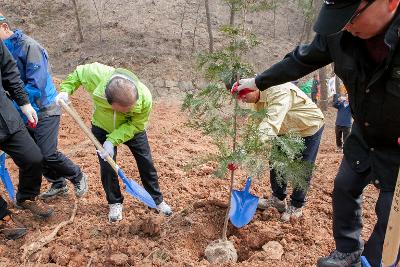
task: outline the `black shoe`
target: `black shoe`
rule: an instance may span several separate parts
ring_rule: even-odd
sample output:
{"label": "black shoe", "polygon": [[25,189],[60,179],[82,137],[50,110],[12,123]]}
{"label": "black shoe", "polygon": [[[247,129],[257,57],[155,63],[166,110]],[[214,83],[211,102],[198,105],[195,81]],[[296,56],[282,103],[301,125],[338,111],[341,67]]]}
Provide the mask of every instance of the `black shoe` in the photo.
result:
{"label": "black shoe", "polygon": [[4,234],[4,235],[7,239],[14,240],[20,238],[26,234],[27,232],[27,228],[18,221],[13,214],[9,214],[11,215],[7,215],[2,219],[0,221],[0,233]]}
{"label": "black shoe", "polygon": [[348,253],[343,253],[336,250],[332,252],[329,256],[319,258],[317,262],[317,267],[361,267],[361,263],[360,259],[363,249],[361,249],[354,252]]}

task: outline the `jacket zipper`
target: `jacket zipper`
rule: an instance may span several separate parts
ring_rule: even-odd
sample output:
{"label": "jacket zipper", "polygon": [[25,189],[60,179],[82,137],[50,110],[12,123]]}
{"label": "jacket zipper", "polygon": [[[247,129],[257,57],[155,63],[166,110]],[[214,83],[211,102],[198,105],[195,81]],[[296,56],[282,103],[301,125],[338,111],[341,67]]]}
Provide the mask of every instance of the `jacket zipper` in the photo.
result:
{"label": "jacket zipper", "polygon": [[114,109],[114,118],[113,122],[114,130],[116,129],[116,112]]}

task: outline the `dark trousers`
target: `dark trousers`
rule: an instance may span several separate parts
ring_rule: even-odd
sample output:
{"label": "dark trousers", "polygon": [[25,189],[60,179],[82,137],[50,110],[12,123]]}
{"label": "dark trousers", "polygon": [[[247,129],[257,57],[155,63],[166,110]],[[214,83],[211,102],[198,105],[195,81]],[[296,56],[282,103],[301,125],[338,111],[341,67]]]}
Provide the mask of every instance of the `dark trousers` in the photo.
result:
{"label": "dark trousers", "polygon": [[336,125],[335,127],[336,143],[336,144],[338,148],[342,148],[345,141],[349,135],[350,133],[351,127],[344,126],[340,126]]}
{"label": "dark trousers", "polygon": [[0,220],[4,218],[6,215],[10,214],[10,212],[7,208],[7,203],[0,195]]}
{"label": "dark trousers", "polygon": [[[323,127],[313,135],[308,137],[304,137],[305,150],[303,150],[301,158],[305,161],[314,164],[317,156],[321,138],[324,127]],[[280,184],[277,180],[277,175],[275,171],[271,168],[270,175],[270,182],[273,193],[274,196],[281,200],[285,199],[287,195],[287,183],[283,181]],[[304,206],[307,192],[303,190],[295,188],[292,193],[291,198],[291,205],[298,208]],[[312,176],[312,172],[306,177],[307,186],[309,186]]]}
{"label": "dark trousers", "polygon": [[[345,159],[343,159],[340,166],[338,173],[335,179],[332,202],[333,208],[333,233],[335,240],[337,250],[341,252],[352,252],[361,248],[363,242],[361,238],[362,222],[362,194],[363,190],[368,184],[372,178],[369,172],[361,174],[354,172]],[[377,221],[373,231],[369,239],[365,245],[363,253],[367,258],[372,267],[379,267],[381,262],[382,249],[394,191],[381,191],[375,207],[375,212],[377,216]]]}
{"label": "dark trousers", "polygon": [[58,135],[60,120],[60,116],[56,115],[42,118],[35,129],[29,129],[29,131],[34,140],[41,150],[43,157],[43,174],[48,181],[52,183],[54,187],[59,188],[65,185],[65,179],[69,179],[74,184],[80,181],[82,177],[82,173],[80,167],[75,164],[63,154],[57,150],[58,140]]}
{"label": "dark trousers", "polygon": [[311,92],[311,98],[313,102],[317,104],[317,100],[318,102],[317,97],[317,92]]}
{"label": "dark trousers", "polygon": [[16,200],[20,202],[29,199],[35,198],[40,192],[42,177],[42,161],[43,157],[39,148],[29,134],[26,128],[24,127],[15,133],[5,137],[0,140],[0,149],[2,150],[10,156],[19,168],[19,179],[18,190],[16,196]]}
{"label": "dark trousers", "polygon": [[[157,173],[152,160],[150,148],[148,141],[146,132],[144,131],[135,135],[132,139],[124,143],[131,151],[136,161],[142,183],[145,189],[152,197],[157,205],[163,201],[163,197],[159,187]],[[105,191],[107,200],[109,204],[122,203],[123,201],[123,196],[121,192],[117,175],[112,167],[105,161],[99,157],[102,184]],[[102,145],[106,140],[108,132],[96,126],[92,125],[92,132]],[[117,146],[114,149],[114,160],[116,160],[117,150]]]}

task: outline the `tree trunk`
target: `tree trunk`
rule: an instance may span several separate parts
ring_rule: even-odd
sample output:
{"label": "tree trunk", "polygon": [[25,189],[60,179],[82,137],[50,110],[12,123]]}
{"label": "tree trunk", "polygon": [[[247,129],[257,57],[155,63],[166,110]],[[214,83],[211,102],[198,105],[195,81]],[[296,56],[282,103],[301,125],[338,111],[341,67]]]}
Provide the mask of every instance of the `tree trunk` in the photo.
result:
{"label": "tree trunk", "polygon": [[99,38],[101,43],[103,39],[102,38],[103,34],[102,36],[102,20],[101,20],[99,8],[96,3],[96,0],[92,0],[95,8],[98,21],[99,25]]}
{"label": "tree trunk", "polygon": [[229,25],[232,26],[234,25],[235,15],[235,6],[233,3],[231,7],[230,5],[230,16]]}
{"label": "tree trunk", "polygon": [[199,1],[197,7],[196,14],[196,18],[194,27],[193,32],[192,48],[192,52],[194,52],[196,47],[195,44],[197,27],[198,25],[199,16],[199,12],[201,4],[201,1]]}
{"label": "tree trunk", "polygon": [[207,26],[209,38],[209,52],[212,53],[213,53],[213,37],[211,25],[211,19],[209,5],[209,1],[207,0],[205,0],[206,17],[207,19]]}
{"label": "tree trunk", "polygon": [[324,67],[319,69],[320,90],[320,107],[323,112],[326,112],[328,107],[328,89],[326,81],[327,76],[326,75],[326,68]]}
{"label": "tree trunk", "polygon": [[78,37],[78,42],[81,43],[85,40],[84,39],[81,24],[79,14],[78,8],[76,0],[72,0],[74,8],[75,15],[77,23]]}
{"label": "tree trunk", "polygon": [[275,0],[272,0],[273,10],[273,25],[274,23],[273,32],[273,38],[276,38],[276,8],[275,4],[276,6]]}

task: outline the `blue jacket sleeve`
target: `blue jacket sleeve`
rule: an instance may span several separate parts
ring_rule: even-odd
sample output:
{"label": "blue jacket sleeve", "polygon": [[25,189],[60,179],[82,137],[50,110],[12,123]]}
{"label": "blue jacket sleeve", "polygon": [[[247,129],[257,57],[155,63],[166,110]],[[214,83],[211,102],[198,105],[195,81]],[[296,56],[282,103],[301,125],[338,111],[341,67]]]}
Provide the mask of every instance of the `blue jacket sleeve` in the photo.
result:
{"label": "blue jacket sleeve", "polygon": [[29,94],[31,102],[35,98],[40,98],[42,94],[45,94],[46,87],[49,73],[48,72],[48,61],[46,52],[37,44],[29,44],[27,48],[26,62],[25,64],[26,68],[25,73],[26,77],[25,90]]}
{"label": "blue jacket sleeve", "polygon": [[336,107],[334,108],[339,109],[341,104],[343,103],[339,101],[339,98],[340,94],[335,94],[333,97],[333,107]]}

